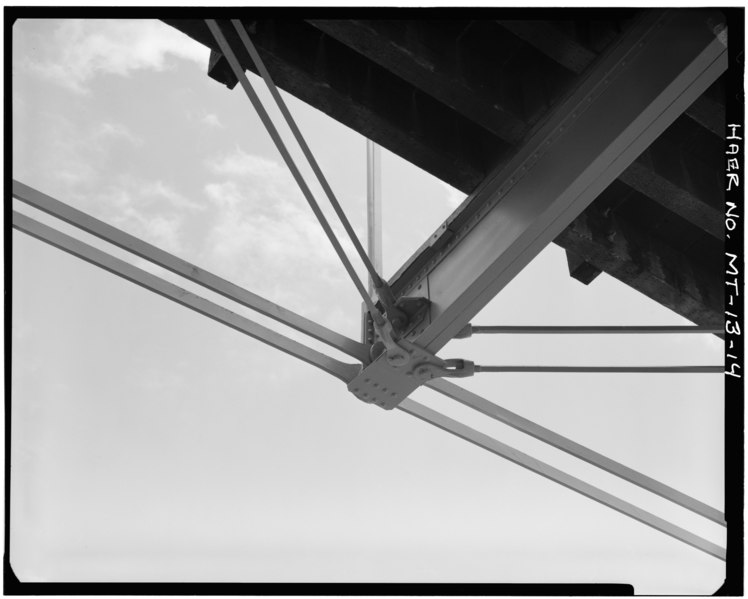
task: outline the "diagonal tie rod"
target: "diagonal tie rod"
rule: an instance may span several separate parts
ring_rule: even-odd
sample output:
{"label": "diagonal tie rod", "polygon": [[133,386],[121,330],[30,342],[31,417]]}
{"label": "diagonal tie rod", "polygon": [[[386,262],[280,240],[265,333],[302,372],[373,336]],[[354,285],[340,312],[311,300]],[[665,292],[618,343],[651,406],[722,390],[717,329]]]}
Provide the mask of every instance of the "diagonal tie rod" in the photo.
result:
{"label": "diagonal tie rod", "polygon": [[654,366],[496,366],[474,365],[474,372],[495,373],[619,373],[681,373],[701,373],[724,374],[724,366],[720,365]]}
{"label": "diagonal tie rod", "polygon": [[225,36],[214,19],[206,19],[206,23],[253,106],[284,160],[338,256],[360,294],[375,321],[379,325],[384,324],[384,320],[357,274],[331,227],[321,210],[312,193],[290,154],[271,119],[253,88]]}
{"label": "diagonal tie rod", "polygon": [[724,334],[723,327],[699,325],[651,326],[616,325],[612,326],[603,325],[581,326],[531,326],[477,325],[467,324],[454,338],[461,339],[470,337],[475,334],[684,334],[701,333]]}
{"label": "diagonal tie rod", "polygon": [[240,20],[232,19],[232,23],[239,37],[265,83],[290,129],[329,200],[335,212],[343,225],[359,256],[369,272],[375,287],[381,288],[384,284],[374,265],[367,254],[352,227],[328,182],[279,92],[266,67]]}

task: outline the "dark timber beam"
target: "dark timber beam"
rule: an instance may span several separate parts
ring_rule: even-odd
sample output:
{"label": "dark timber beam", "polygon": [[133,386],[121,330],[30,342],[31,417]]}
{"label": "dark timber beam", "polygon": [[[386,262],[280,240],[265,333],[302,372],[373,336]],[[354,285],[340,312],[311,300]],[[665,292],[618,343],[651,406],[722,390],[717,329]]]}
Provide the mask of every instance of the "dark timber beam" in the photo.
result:
{"label": "dark timber beam", "polygon": [[[527,128],[527,123],[518,115],[522,108],[510,92],[509,85],[489,87],[486,83],[496,78],[484,75],[476,76],[475,71],[487,62],[484,57],[472,56],[464,41],[464,33],[453,40],[445,39],[436,40],[429,48],[424,48],[424,41],[408,35],[408,24],[400,22],[345,20],[309,20],[310,24],[379,65],[397,75],[425,93],[473,120],[499,138],[515,145],[521,140]],[[504,48],[508,54],[517,53],[516,49]],[[489,61],[492,67],[497,68],[493,61]],[[437,52],[438,47],[442,47],[442,52]]]}
{"label": "dark timber beam", "polygon": [[[471,54],[465,43],[445,37],[426,45],[425,34],[408,36],[408,26],[400,22],[342,20],[311,20],[314,26],[372,61],[405,79],[418,89],[444,103],[507,142],[517,144],[528,126],[516,116],[517,108],[512,108],[506,96],[486,87],[485,82],[492,79],[487,73],[475,76],[481,65],[493,64],[482,56]],[[648,154],[637,160],[621,177],[622,182],[722,241],[724,228],[722,215],[723,193],[716,174],[722,168],[719,164],[708,173],[704,166],[696,164],[674,142],[663,139],[655,142],[652,152],[659,158],[653,161]],[[554,24],[543,21],[497,21],[501,26],[542,52],[542,58],[548,56],[574,74],[583,73],[599,55]],[[684,168],[658,170],[655,164],[664,163],[667,168],[676,158]],[[696,187],[689,182],[692,175],[701,182],[711,175],[711,185]],[[614,36],[613,27],[602,28],[600,44]],[[691,131],[682,126],[682,135],[690,135]],[[473,64],[472,73],[465,69],[464,64]],[[547,72],[537,72],[539,80],[547,76]],[[545,100],[546,105],[556,99],[550,95]],[[720,148],[712,155],[720,159]],[[543,68],[536,58],[537,69]],[[705,102],[714,102],[706,97]]]}
{"label": "dark timber beam", "polygon": [[[376,64],[303,21],[278,19],[243,22],[277,86],[355,130],[380,145],[459,189],[473,190],[492,168],[504,159],[511,146],[474,122],[414,87],[410,83]],[[166,19],[166,23],[173,26],[214,51],[220,51],[203,21],[194,20]],[[255,72],[255,68],[232,27],[226,27],[225,34],[232,47],[240,49],[237,56],[243,69]],[[217,78],[221,70],[221,60],[216,60],[210,70]]]}
{"label": "dark timber beam", "polygon": [[[703,201],[687,187],[678,185],[652,168],[647,168],[642,160],[637,160],[618,178],[622,182],[705,231],[720,241],[724,240],[724,214],[718,209],[709,203]],[[724,197],[721,187],[717,185],[712,197]],[[713,175],[716,183],[717,173],[713,171],[709,174]]]}
{"label": "dark timber beam", "polygon": [[[568,225],[711,84],[727,67],[726,47],[705,24],[717,14],[700,11],[653,11],[630,30],[612,52],[598,60],[578,89],[550,117],[504,168],[499,169],[470,196],[469,203],[474,205],[471,219],[460,226],[444,225],[449,237],[436,251],[428,247],[415,261],[410,261],[392,284],[400,295],[415,294],[419,284],[426,289],[432,302],[429,322],[411,334],[429,351],[437,352],[531,260]],[[574,252],[585,257],[584,250]]]}
{"label": "dark timber beam", "polygon": [[[584,72],[594,61],[599,54],[552,22],[540,21],[498,20],[498,24],[568,70],[577,74]],[[705,95],[697,98],[685,112],[689,118],[714,134],[724,139],[725,135],[725,104]]]}
{"label": "dark timber beam", "polygon": [[603,271],[582,257],[567,248],[566,253],[567,262],[570,276],[583,284],[588,285]]}
{"label": "dark timber beam", "polygon": [[724,320],[724,286],[723,273],[706,268],[692,258],[662,242],[636,225],[593,203],[588,209],[572,222],[556,239],[556,243],[589,264],[607,273],[648,296],[656,293],[660,303],[700,325],[720,325]]}

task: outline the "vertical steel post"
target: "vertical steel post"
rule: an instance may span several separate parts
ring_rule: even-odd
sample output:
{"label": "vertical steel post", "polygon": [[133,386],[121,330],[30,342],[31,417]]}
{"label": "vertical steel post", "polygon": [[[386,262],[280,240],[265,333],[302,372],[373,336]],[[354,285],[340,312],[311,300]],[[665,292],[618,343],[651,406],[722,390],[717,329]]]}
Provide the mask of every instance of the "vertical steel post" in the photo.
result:
{"label": "vertical steel post", "polygon": [[[382,274],[382,226],[380,148],[373,141],[366,139],[366,157],[367,171],[366,175],[367,195],[367,254],[373,265],[376,272]],[[362,330],[361,339],[363,343],[367,344],[371,333],[369,329],[368,308],[366,304],[362,304]],[[374,286],[374,281],[370,275],[368,281],[368,294],[376,301],[377,297]]]}
{"label": "vertical steel post", "polygon": [[[369,257],[378,273],[382,274],[382,218],[381,193],[380,147],[368,139],[366,143],[367,153],[367,248]],[[369,294],[374,297],[374,283],[370,275],[368,287]]]}

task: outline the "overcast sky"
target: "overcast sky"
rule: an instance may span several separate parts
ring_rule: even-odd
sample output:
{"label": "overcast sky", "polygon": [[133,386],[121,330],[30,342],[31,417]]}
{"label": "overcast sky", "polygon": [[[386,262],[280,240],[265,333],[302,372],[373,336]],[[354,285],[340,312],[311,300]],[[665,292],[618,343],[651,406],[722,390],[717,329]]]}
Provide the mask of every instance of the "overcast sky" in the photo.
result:
{"label": "overcast sky", "polygon": [[[13,306],[11,562],[21,580],[212,581],[603,582],[634,584],[637,593],[712,593],[724,579],[724,563],[399,411],[387,412],[357,401],[337,379],[21,233],[13,232]],[[355,339],[360,336],[360,299],[239,86],[233,92],[207,77],[208,50],[158,21],[18,21],[13,28],[13,177]],[[723,509],[723,377],[716,375],[478,375],[459,384],[718,508]],[[569,277],[563,251],[553,244],[541,253],[473,322],[480,324],[689,324],[678,316],[604,274],[587,287]],[[487,364],[721,364],[723,344],[712,336],[696,336],[480,337],[450,343],[440,354]],[[383,149],[384,274],[390,277],[463,198],[458,192]],[[365,232],[365,139],[314,109],[286,96],[292,111],[357,232]],[[426,389],[413,397],[723,545],[723,529],[504,426],[481,418]],[[200,289],[201,294],[263,323],[262,318]],[[15,202],[13,207],[47,223],[52,221]],[[193,286],[154,267],[147,267],[191,290]]]}

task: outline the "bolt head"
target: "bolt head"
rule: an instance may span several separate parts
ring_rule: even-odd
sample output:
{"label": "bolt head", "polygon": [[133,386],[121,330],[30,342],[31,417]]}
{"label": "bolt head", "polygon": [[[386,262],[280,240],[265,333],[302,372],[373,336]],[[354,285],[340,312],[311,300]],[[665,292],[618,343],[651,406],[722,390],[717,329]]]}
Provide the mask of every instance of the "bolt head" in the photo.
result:
{"label": "bolt head", "polygon": [[433,377],[429,368],[424,366],[420,366],[422,367],[417,368],[414,373],[419,380],[427,380]]}
{"label": "bolt head", "polygon": [[402,366],[408,363],[409,357],[407,354],[399,352],[388,353],[386,358],[388,363],[393,366]]}

